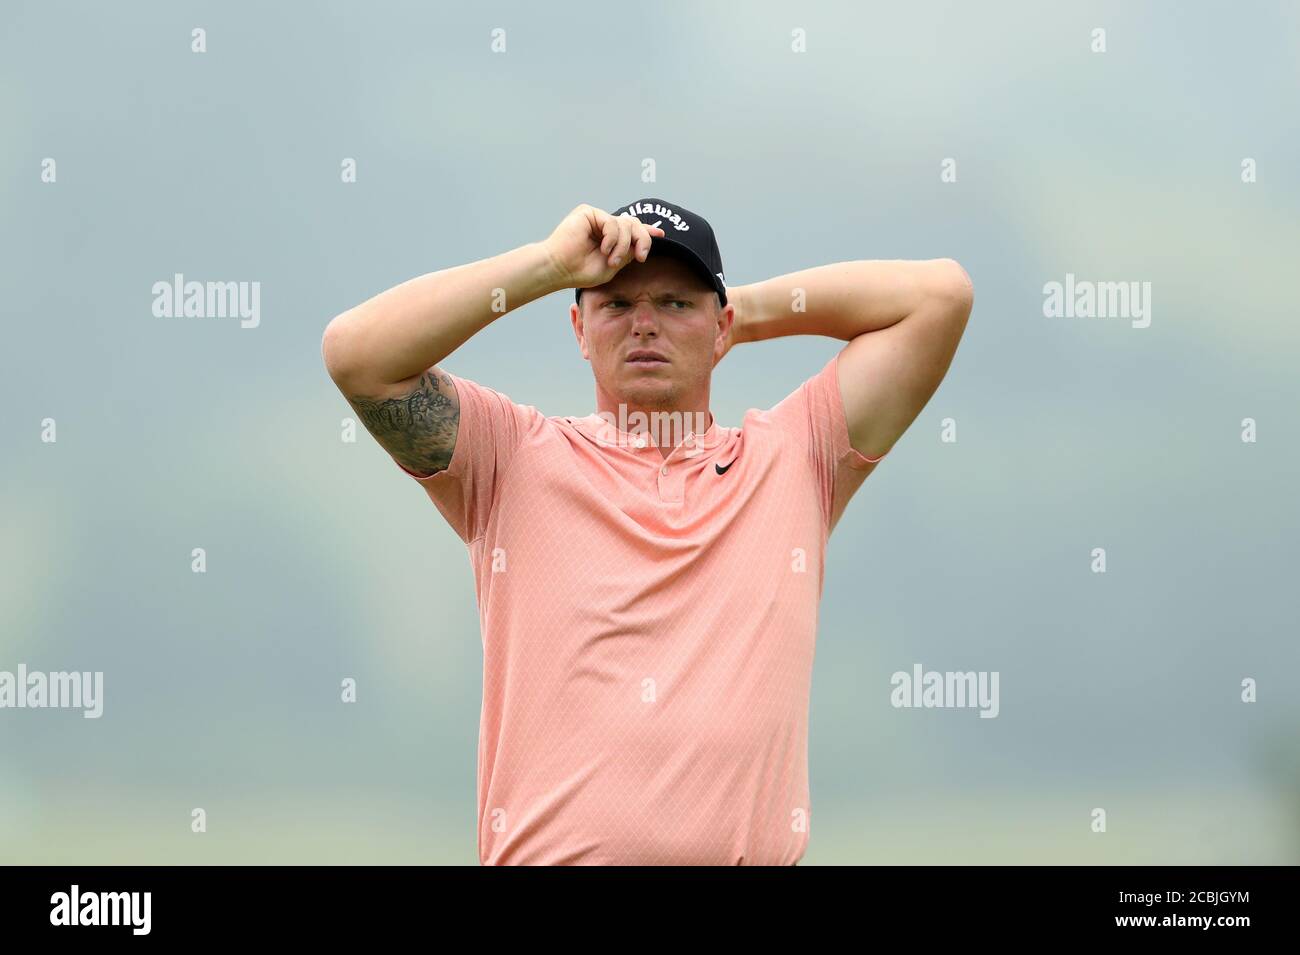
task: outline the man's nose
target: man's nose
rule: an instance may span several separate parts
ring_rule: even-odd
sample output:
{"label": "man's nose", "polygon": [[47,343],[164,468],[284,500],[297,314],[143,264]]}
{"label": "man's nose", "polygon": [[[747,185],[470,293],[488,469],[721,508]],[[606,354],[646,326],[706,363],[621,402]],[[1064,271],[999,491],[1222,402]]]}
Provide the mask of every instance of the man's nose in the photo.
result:
{"label": "man's nose", "polygon": [[653,304],[642,299],[634,304],[632,312],[632,331],[639,334],[657,333],[658,321]]}

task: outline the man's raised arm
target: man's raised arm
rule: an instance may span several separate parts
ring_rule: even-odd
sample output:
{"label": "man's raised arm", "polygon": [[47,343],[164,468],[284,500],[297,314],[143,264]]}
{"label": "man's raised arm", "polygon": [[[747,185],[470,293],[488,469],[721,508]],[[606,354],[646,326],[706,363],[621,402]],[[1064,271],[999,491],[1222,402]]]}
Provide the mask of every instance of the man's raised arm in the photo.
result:
{"label": "man's raised arm", "polygon": [[634,257],[644,262],[653,232],[632,217],[613,217],[584,203],[571,211],[548,238],[487,259],[423,275],[396,286],[335,317],[325,329],[321,352],[328,372],[376,440],[410,471],[425,475],[448,468],[459,427],[459,401],[452,381],[436,366],[450,354],[501,315],[561,288],[585,288],[604,283]]}
{"label": "man's raised arm", "polygon": [[889,450],[926,405],[949,368],[973,305],[973,287],[967,272],[953,259],[917,260],[868,260],[836,263],[788,274],[728,291],[736,306],[732,337],[736,343],[800,334],[824,335],[849,342],[838,358],[839,384],[852,447],[867,458],[877,459]]}

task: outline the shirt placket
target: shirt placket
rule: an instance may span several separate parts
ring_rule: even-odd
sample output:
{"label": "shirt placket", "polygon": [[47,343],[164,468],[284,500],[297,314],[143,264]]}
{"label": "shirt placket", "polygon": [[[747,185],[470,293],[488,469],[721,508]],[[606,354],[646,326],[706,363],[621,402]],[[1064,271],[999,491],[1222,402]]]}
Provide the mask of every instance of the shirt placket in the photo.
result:
{"label": "shirt placket", "polygon": [[657,479],[660,500],[665,503],[681,503],[684,499],[684,488],[689,464],[701,451],[698,437],[691,433],[659,464]]}

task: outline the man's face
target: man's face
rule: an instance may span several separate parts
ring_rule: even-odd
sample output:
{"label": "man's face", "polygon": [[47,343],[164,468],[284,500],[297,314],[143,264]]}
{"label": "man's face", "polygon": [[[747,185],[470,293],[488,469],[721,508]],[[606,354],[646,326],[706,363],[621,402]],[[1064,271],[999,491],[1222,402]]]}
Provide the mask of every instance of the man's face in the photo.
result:
{"label": "man's face", "polygon": [[597,385],[609,401],[635,407],[670,410],[706,402],[712,369],[724,349],[735,307],[719,308],[718,295],[695,270],[673,257],[652,255],[645,263],[633,261],[619,271],[609,283],[582,291],[581,303],[572,307],[571,315],[583,356],[591,362]]}

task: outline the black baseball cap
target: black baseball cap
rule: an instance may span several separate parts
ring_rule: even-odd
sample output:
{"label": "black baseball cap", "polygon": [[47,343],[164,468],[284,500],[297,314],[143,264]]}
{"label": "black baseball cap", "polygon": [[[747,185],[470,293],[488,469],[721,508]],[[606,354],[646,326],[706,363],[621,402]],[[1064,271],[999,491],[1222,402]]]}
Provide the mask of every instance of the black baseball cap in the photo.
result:
{"label": "black baseball cap", "polygon": [[[612,211],[611,216],[632,215],[647,225],[660,227],[666,234],[662,237],[652,236],[649,257],[657,255],[671,255],[680,259],[700,273],[717,293],[722,307],[727,304],[725,278],[719,249],[712,227],[704,218],[678,205],[655,198],[645,198]],[[575,289],[575,301],[579,301],[583,289]]]}

